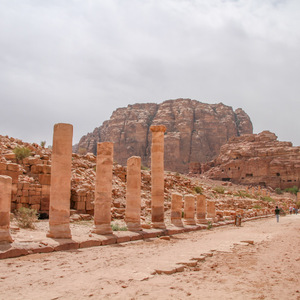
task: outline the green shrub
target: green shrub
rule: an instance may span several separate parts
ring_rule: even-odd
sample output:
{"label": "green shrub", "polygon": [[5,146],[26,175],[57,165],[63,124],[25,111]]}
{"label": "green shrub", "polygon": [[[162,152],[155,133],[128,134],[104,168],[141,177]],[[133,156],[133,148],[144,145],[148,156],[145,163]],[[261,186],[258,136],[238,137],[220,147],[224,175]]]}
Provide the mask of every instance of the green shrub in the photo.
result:
{"label": "green shrub", "polygon": [[199,186],[196,186],[194,189],[194,191],[198,194],[202,194],[203,192],[203,188]]}
{"label": "green shrub", "polygon": [[13,149],[13,153],[14,153],[17,160],[20,161],[27,157],[31,155],[31,150],[29,148],[25,147],[20,147],[18,146]]}
{"label": "green shrub", "polygon": [[276,188],[275,191],[276,194],[283,194],[283,192],[280,188]]}
{"label": "green shrub", "polygon": [[209,220],[207,229],[210,230],[213,226],[212,227],[212,222],[210,221]]}
{"label": "green shrub", "polygon": [[240,190],[238,191],[233,195],[236,196],[243,198],[255,198],[254,196],[250,194],[243,190]]}
{"label": "green shrub", "polygon": [[214,191],[220,194],[224,194],[225,190],[225,188],[221,186],[217,186],[213,188]]}
{"label": "green shrub", "polygon": [[40,146],[44,148],[46,144],[46,141],[41,141],[40,144]]}
{"label": "green shrub", "polygon": [[256,209],[261,209],[262,208],[261,205],[257,204],[256,204],[251,208]]}
{"label": "green shrub", "polygon": [[268,196],[265,196],[261,197],[261,200],[268,202],[274,202],[276,201],[272,198]]}
{"label": "green shrub", "polygon": [[299,190],[297,186],[293,186],[292,188],[286,188],[284,191],[297,195],[297,194]]}
{"label": "green shrub", "polygon": [[125,231],[129,230],[127,228],[127,226],[120,226],[120,225],[116,223],[112,223],[111,226],[112,230],[115,231]]}
{"label": "green shrub", "polygon": [[38,215],[37,210],[24,207],[20,207],[15,213],[15,216],[18,226],[22,228],[30,228],[34,229],[35,228],[34,223],[38,221]]}
{"label": "green shrub", "polygon": [[141,170],[150,170],[150,168],[146,166],[145,167],[142,163],[141,166]]}

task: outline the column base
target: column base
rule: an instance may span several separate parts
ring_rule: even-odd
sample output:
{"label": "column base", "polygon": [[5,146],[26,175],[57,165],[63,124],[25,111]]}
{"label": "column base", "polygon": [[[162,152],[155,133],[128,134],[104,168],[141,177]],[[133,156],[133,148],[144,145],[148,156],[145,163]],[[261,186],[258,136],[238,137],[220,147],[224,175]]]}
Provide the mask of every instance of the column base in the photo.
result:
{"label": "column base", "polygon": [[113,232],[112,228],[111,228],[110,224],[102,224],[100,225],[94,225],[92,230],[90,231],[93,233],[101,235],[112,234]]}
{"label": "column base", "polygon": [[161,229],[166,229],[166,226],[164,222],[152,222],[152,228]]}
{"label": "column base", "polygon": [[57,239],[71,239],[72,237],[70,229],[69,224],[51,225],[49,223],[49,230],[47,234],[46,235],[47,237]]}
{"label": "column base", "polygon": [[141,231],[142,229],[141,224],[139,223],[130,222],[126,222],[127,227],[129,231]]}
{"label": "column base", "polygon": [[177,227],[184,227],[182,220],[171,220],[171,224]]}
{"label": "column base", "polygon": [[0,228],[0,244],[5,243],[12,243],[13,241],[13,240],[10,234],[9,230],[1,230]]}
{"label": "column base", "polygon": [[208,224],[208,220],[206,219],[197,219],[197,223],[202,224]]}
{"label": "column base", "polygon": [[196,225],[196,223],[195,219],[185,219],[184,221],[185,225]]}

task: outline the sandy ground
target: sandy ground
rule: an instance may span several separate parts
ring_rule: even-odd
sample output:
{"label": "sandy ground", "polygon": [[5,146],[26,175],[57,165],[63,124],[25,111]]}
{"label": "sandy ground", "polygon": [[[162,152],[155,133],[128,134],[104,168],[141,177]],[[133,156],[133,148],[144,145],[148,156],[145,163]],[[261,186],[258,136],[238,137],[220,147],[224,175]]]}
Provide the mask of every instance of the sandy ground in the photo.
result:
{"label": "sandy ground", "polygon": [[[242,227],[228,226],[176,235],[167,240],[155,239],[76,250],[32,255],[0,261],[0,299],[155,299],[300,299],[300,215],[281,217],[279,224],[275,219],[265,219],[244,223]],[[172,273],[176,270],[181,271],[168,275],[155,273],[161,271]],[[213,256],[206,256],[212,252]]]}

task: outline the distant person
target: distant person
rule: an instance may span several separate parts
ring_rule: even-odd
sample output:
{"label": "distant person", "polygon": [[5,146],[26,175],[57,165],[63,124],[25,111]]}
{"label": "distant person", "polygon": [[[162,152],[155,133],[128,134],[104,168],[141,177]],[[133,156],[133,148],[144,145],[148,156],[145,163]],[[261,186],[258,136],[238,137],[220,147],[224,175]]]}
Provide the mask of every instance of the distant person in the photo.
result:
{"label": "distant person", "polygon": [[279,221],[280,210],[277,205],[275,209],[275,214],[277,221],[278,223]]}
{"label": "distant person", "polygon": [[299,208],[295,207],[295,212],[296,216],[298,213],[298,209]]}
{"label": "distant person", "polygon": [[293,207],[289,207],[289,211],[290,215],[291,215],[293,211]]}

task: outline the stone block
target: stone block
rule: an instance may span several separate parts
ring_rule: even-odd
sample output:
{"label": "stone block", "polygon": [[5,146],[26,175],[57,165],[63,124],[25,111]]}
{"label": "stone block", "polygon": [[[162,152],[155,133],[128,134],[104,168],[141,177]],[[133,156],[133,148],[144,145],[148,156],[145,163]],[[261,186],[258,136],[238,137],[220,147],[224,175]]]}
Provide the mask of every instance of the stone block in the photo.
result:
{"label": "stone block", "polygon": [[43,165],[42,170],[43,173],[46,174],[51,174],[51,166],[47,165]]}
{"label": "stone block", "polygon": [[83,211],[85,210],[85,202],[75,202],[75,206],[74,207],[76,210]]}
{"label": "stone block", "polygon": [[80,242],[79,247],[80,248],[87,248],[91,247],[98,246],[102,245],[102,242],[100,240],[94,239],[92,240],[88,240]]}
{"label": "stone block", "polygon": [[0,171],[4,171],[7,170],[7,164],[5,163],[0,162]]}
{"label": "stone block", "polygon": [[102,235],[100,236],[99,234],[99,237],[102,243],[102,245],[106,245],[115,244],[117,241],[117,237],[114,235]]}
{"label": "stone block", "polygon": [[10,248],[8,250],[4,251],[0,251],[0,259],[12,258],[22,256],[30,254],[28,253],[30,252],[26,249]]}
{"label": "stone block", "polygon": [[47,196],[45,195],[49,196],[50,194],[50,185],[42,185],[41,190],[42,196]]}
{"label": "stone block", "polygon": [[40,184],[45,185],[50,185],[51,183],[51,174],[39,174],[39,176],[38,176]]}
{"label": "stone block", "polygon": [[11,163],[7,164],[7,170],[10,171],[18,172],[19,170],[19,165],[14,163]]}
{"label": "stone block", "polygon": [[95,209],[94,208],[94,204],[90,202],[86,202],[85,204],[87,205],[85,206],[87,211]]}
{"label": "stone block", "polygon": [[79,248],[79,243],[74,241],[65,241],[67,242],[62,242],[58,245],[54,247],[54,251],[60,251],[75,250]]}
{"label": "stone block", "polygon": [[49,253],[54,251],[54,248],[50,246],[41,245],[41,244],[37,247],[35,247],[31,249],[30,248],[30,252],[34,254],[37,253]]}

